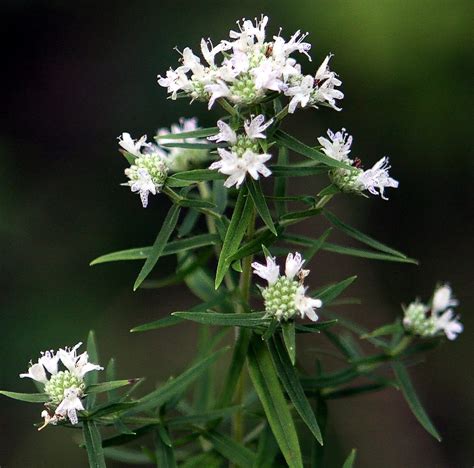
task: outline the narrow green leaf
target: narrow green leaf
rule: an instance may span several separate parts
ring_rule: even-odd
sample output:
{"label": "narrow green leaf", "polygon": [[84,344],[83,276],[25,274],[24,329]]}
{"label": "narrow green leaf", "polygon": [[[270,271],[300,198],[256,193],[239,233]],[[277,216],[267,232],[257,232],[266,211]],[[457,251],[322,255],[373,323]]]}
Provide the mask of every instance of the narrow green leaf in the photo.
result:
{"label": "narrow green leaf", "polygon": [[218,127],[210,127],[208,128],[203,128],[191,131],[186,132],[174,133],[169,133],[155,136],[155,138],[158,142],[161,140],[176,140],[188,138],[202,138],[213,135],[217,134],[219,131]]}
{"label": "narrow green leaf", "polygon": [[334,184],[330,184],[330,185],[321,190],[317,195],[321,198],[328,195],[333,195],[341,192],[341,191],[338,186]]}
{"label": "narrow green leaf", "polygon": [[255,327],[268,324],[268,321],[263,319],[265,312],[243,313],[235,314],[208,312],[189,312],[184,311],[180,312],[175,312],[171,315],[178,318],[188,320],[207,325],[213,325],[235,327],[235,326],[240,327],[255,328]]}
{"label": "narrow green leaf", "polygon": [[357,451],[356,449],[352,449],[349,455],[345,461],[342,467],[343,468],[353,468],[356,456]]}
{"label": "narrow green leaf", "polygon": [[306,219],[317,215],[321,213],[321,209],[319,208],[311,208],[313,209],[308,209],[297,211],[290,212],[285,214],[281,216],[280,221],[292,221]]}
{"label": "narrow green leaf", "polygon": [[270,428],[266,423],[265,427],[260,436],[258,445],[256,459],[252,468],[271,468],[275,467],[274,461],[276,456],[279,452],[278,444],[277,444]]}
{"label": "narrow green leaf", "polygon": [[155,433],[155,438],[154,438],[156,450],[157,466],[159,468],[174,468],[177,466],[176,464],[173,447],[170,441],[169,435],[165,427],[159,425]]}
{"label": "narrow green leaf", "polygon": [[224,185],[224,180],[214,180],[212,184],[212,189],[213,199],[217,209],[217,213],[223,214],[227,206],[228,196],[228,189]]}
{"label": "narrow green leaf", "polygon": [[226,176],[214,170],[206,169],[193,169],[193,170],[178,172],[167,178],[167,184],[169,180],[177,180],[195,182],[224,179]]}
{"label": "narrow green leaf", "polygon": [[376,329],[369,333],[364,334],[359,338],[363,339],[377,337],[387,335],[391,335],[400,331],[403,331],[403,327],[399,321],[396,321],[396,322],[389,324],[383,326]]}
{"label": "narrow green leaf", "polygon": [[25,393],[21,393],[6,391],[0,391],[0,395],[1,394],[10,398],[26,402],[35,403],[43,403],[49,401],[49,396],[45,393],[31,393],[33,394]]}
{"label": "narrow green leaf", "polygon": [[406,400],[411,410],[420,423],[433,437],[439,441],[441,441],[441,437],[429,418],[422,405],[413,386],[408,373],[404,365],[400,362],[393,362],[392,365],[397,381]]}
{"label": "narrow green leaf", "polygon": [[197,363],[176,378],[172,379],[157,389],[139,399],[137,405],[126,414],[132,414],[161,406],[162,404],[166,402],[178,393],[184,392],[189,385],[194,381],[229,348],[224,348],[214,353],[208,357]]}
{"label": "narrow green leaf", "polygon": [[93,411],[91,411],[87,417],[87,419],[94,420],[101,417],[112,414],[117,415],[133,407],[138,403],[134,402],[115,402],[113,403],[108,403],[104,405],[96,406]]}
{"label": "narrow green leaf", "polygon": [[339,282],[328,286],[314,293],[314,297],[318,297],[323,303],[323,305],[328,305],[336,298],[346,289],[358,278],[354,275],[343,280]]}
{"label": "narrow green leaf", "polygon": [[[288,182],[286,177],[280,177],[276,176],[274,183],[274,197],[279,198],[285,197],[287,194],[287,182]],[[284,166],[288,164],[289,160],[288,151],[285,147],[281,146],[278,152],[278,165]],[[279,218],[287,211],[287,207],[285,201],[275,200],[274,206],[278,217]]]}
{"label": "narrow green leaf", "polygon": [[217,419],[225,418],[230,416],[243,407],[236,405],[234,406],[228,407],[220,409],[212,410],[207,411],[202,413],[194,414],[187,416],[178,416],[171,419],[167,420],[168,427],[185,427],[198,424],[204,424]]}
{"label": "narrow green leaf", "polygon": [[298,177],[316,175],[329,172],[327,168],[321,165],[315,166],[283,165],[279,164],[269,166],[272,172],[272,176],[279,178],[294,177]]}
{"label": "narrow green leaf", "polygon": [[253,205],[248,196],[246,185],[243,185],[240,189],[230,224],[226,231],[226,235],[224,240],[217,267],[215,281],[215,289],[217,289],[221,283],[231,263],[229,259],[238,249],[242,240],[253,213]]}
{"label": "narrow green leaf", "polygon": [[261,402],[271,428],[277,442],[290,468],[302,468],[303,464],[296,429],[289,409],[284,396],[269,352],[264,342],[259,337],[254,337],[251,342],[248,357],[248,363],[249,373],[253,383],[256,392]]}
{"label": "narrow green leaf", "polygon": [[268,327],[265,331],[262,336],[262,341],[266,341],[273,337],[273,336],[279,325],[279,321],[275,319],[272,319],[268,326]]}
{"label": "narrow green leaf", "polygon": [[209,201],[204,200],[195,198],[182,198],[178,201],[178,205],[182,207],[195,208],[201,208],[212,209],[216,207],[215,204]]}
{"label": "narrow green leaf", "polygon": [[[98,349],[94,330],[90,330],[88,335],[87,342],[87,351],[89,358],[89,362],[96,364],[98,364],[99,360]],[[87,373],[84,378],[84,381],[87,387],[88,387],[97,383],[99,375],[97,371],[93,371]],[[86,401],[86,409],[93,407],[95,402],[96,398],[94,394],[87,396]]]}
{"label": "narrow green leaf", "polygon": [[319,333],[320,331],[330,327],[338,323],[338,320],[330,320],[326,321],[319,321],[315,323],[301,324],[297,324],[296,327],[296,333]]}
{"label": "narrow green leaf", "polygon": [[124,463],[128,466],[142,465],[149,465],[153,462],[147,455],[140,451],[126,448],[118,447],[109,447],[104,449],[104,453],[106,458],[116,461]]}
{"label": "narrow green leaf", "polygon": [[188,236],[195,226],[201,214],[200,212],[194,209],[189,209],[186,214],[181,224],[178,229],[178,237],[183,237]]}
{"label": "narrow green leaf", "polygon": [[399,257],[406,259],[408,257],[400,252],[387,246],[365,234],[359,231],[353,227],[345,223],[335,216],[334,214],[327,210],[324,210],[323,213],[326,218],[330,221],[332,225],[343,232],[347,235],[377,250]]}
{"label": "narrow green leaf", "polygon": [[118,380],[105,382],[96,384],[92,384],[86,387],[86,394],[95,394],[99,393],[106,392],[126,386],[132,384],[136,383],[139,379],[127,379],[125,380]]}
{"label": "narrow green leaf", "polygon": [[152,270],[157,262],[163,251],[165,246],[177,223],[180,211],[180,207],[176,205],[173,205],[167,215],[154,243],[140,272],[135,282],[133,289],[135,292],[140,285]]}
{"label": "narrow green leaf", "polygon": [[141,332],[158,329],[176,325],[184,321],[180,317],[169,316],[162,319],[157,320],[152,322],[137,326],[131,329],[130,332]]}
{"label": "narrow green leaf", "polygon": [[101,436],[95,422],[87,420],[83,422],[83,435],[85,444],[87,451],[89,463],[90,468],[106,468],[106,466],[102,444]]}
{"label": "narrow green leaf", "polygon": [[220,455],[213,451],[202,453],[188,458],[181,464],[181,468],[222,468],[223,460]]}
{"label": "narrow green leaf", "polygon": [[264,196],[261,185],[259,180],[255,180],[251,177],[247,179],[247,186],[257,211],[267,227],[275,235],[277,235],[277,232]]}
{"label": "narrow green leaf", "polygon": [[[163,250],[161,256],[166,256],[190,250],[195,250],[199,248],[211,245],[215,245],[219,240],[219,236],[215,234],[202,234],[197,236],[169,242]],[[101,256],[93,260],[90,265],[94,265],[108,262],[119,261],[146,260],[150,254],[153,247],[145,247],[129,249],[115,252]]]}
{"label": "narrow green leaf", "polygon": [[178,142],[175,143],[164,143],[160,144],[161,147],[168,148],[177,148],[186,149],[201,150],[206,151],[217,148],[223,146],[215,143],[206,143],[204,142],[200,143]]}
{"label": "narrow green leaf", "polygon": [[350,171],[354,171],[353,167],[339,161],[328,156],[321,152],[310,147],[293,137],[279,129],[273,134],[275,140],[287,148],[297,153],[310,158],[323,164],[330,167],[334,167],[346,169]]}
{"label": "narrow green leaf", "polygon": [[[259,234],[252,239],[248,242],[244,244],[230,257],[229,256],[229,261],[239,260],[245,257],[261,251],[262,245],[269,246],[278,238],[265,227],[264,231]],[[280,234],[284,230],[279,226],[276,227],[278,234]]]}
{"label": "narrow green leaf", "polygon": [[207,440],[214,446],[215,450],[225,457],[227,459],[236,465],[244,468],[252,466],[256,458],[255,453],[235,441],[229,437],[223,434],[213,430],[203,433],[203,437]]}
{"label": "narrow green leaf", "polygon": [[[109,382],[117,380],[116,377],[117,372],[116,371],[116,362],[114,358],[110,358],[105,370],[105,373],[106,381]],[[107,397],[109,402],[117,399],[118,397],[118,392],[114,389],[112,389],[108,391]]]}
{"label": "narrow green leaf", "polygon": [[377,391],[382,390],[388,387],[396,387],[396,384],[393,382],[385,382],[381,383],[374,383],[357,386],[353,386],[344,388],[337,390],[331,390],[324,393],[324,399],[335,399],[353,397]]}
{"label": "narrow green leaf", "polygon": [[306,262],[309,262],[316,253],[321,249],[332,230],[332,228],[329,228],[318,238],[314,241],[312,245],[306,252],[304,256]]}
{"label": "narrow green leaf", "polygon": [[295,366],[296,356],[295,324],[295,320],[290,320],[292,321],[283,322],[281,326],[282,328],[282,333],[285,346],[292,365]]}
{"label": "narrow green leaf", "polygon": [[278,375],[296,410],[309,429],[318,442],[323,445],[321,432],[312,408],[306,397],[297,373],[287,354],[282,342],[277,336],[269,343],[270,352],[277,371]]}

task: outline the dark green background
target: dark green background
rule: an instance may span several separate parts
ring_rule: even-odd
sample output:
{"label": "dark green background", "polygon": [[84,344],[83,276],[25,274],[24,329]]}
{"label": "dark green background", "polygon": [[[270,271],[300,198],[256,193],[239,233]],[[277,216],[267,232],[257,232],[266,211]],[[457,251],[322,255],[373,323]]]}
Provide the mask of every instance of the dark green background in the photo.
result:
{"label": "dark green background", "polygon": [[[0,388],[29,392],[33,385],[16,377],[42,349],[75,344],[93,327],[98,333],[103,364],[112,354],[118,358],[121,377],[148,376],[149,385],[183,369],[193,355],[196,328],[189,326],[131,336],[128,329],[194,303],[181,287],[132,293],[131,287],[140,264],[119,264],[89,268],[87,262],[101,253],[150,243],[161,223],[168,202],[156,197],[144,211],[137,197],[119,185],[123,180],[124,161],[117,151],[116,137],[124,130],[137,137],[176,121],[181,116],[198,116],[203,126],[214,125],[219,112],[206,113],[204,104],[167,101],[165,90],[156,84],[156,75],[177,62],[173,47],[197,46],[201,36],[223,39],[238,17],[269,14],[272,33],[283,25],[286,37],[299,28],[311,34],[313,64],[305,62],[308,74],[316,68],[328,52],[334,52],[333,67],[341,75],[345,97],[341,114],[327,109],[297,113],[286,127],[310,145],[328,128],[346,127],[355,137],[353,154],[371,165],[383,155],[391,155],[393,177],[400,181],[400,189],[389,193],[390,200],[341,197],[334,210],[357,227],[421,260],[420,267],[378,263],[325,254],[314,259],[310,281],[312,287],[356,273],[360,277],[349,293],[363,298],[363,305],[347,309],[347,314],[372,328],[398,315],[400,304],[420,295],[427,298],[437,280],[449,280],[460,300],[466,332],[459,339],[430,355],[427,363],[413,371],[415,383],[445,441],[437,443],[419,427],[396,390],[332,404],[328,467],[337,467],[352,447],[358,447],[360,467],[469,467],[474,463],[473,434],[473,302],[472,135],[470,116],[472,107],[472,2],[465,0],[366,0],[198,2],[118,1],[2,1],[2,120],[0,142],[1,347]],[[1,467],[85,467],[85,453],[72,442],[73,432],[48,429],[38,434],[32,424],[37,421],[41,407],[1,399]],[[294,181],[294,192],[315,192],[321,182],[307,179],[303,188]],[[317,235],[325,227],[316,219],[297,231]],[[309,348],[327,345],[316,336],[307,345],[307,356],[315,356]],[[172,271],[173,264],[166,260],[157,275]]]}

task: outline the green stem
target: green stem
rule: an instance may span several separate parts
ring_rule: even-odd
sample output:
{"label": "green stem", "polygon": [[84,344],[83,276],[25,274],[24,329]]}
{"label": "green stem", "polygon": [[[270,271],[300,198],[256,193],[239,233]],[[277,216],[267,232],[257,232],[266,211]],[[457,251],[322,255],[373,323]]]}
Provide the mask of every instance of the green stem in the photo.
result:
{"label": "green stem", "polygon": [[235,109],[231,106],[227,100],[223,98],[219,98],[217,101],[229,114],[233,116],[237,115],[237,113]]}
{"label": "green stem", "polygon": [[274,117],[274,121],[277,122],[281,121],[284,118],[288,115],[289,105],[287,105]]}
{"label": "green stem", "polygon": [[[239,287],[242,303],[249,303],[252,274],[251,265],[253,256],[249,255],[242,260],[242,273],[240,278]],[[243,412],[240,408],[234,416],[233,425],[234,438],[237,442],[241,442],[243,439],[245,426]],[[243,368],[237,384],[236,393],[235,404],[242,405],[244,399],[246,378],[244,370]],[[247,238],[250,239],[253,237],[255,230],[255,218],[256,216],[255,209],[253,209],[252,217],[247,232]],[[240,341],[242,330],[236,326],[235,335],[236,343]],[[244,306],[240,305],[238,307],[238,312],[245,313],[246,310]]]}
{"label": "green stem", "polygon": [[334,195],[335,194],[329,194],[322,197],[315,206],[316,209],[321,208],[322,208],[331,200]]}

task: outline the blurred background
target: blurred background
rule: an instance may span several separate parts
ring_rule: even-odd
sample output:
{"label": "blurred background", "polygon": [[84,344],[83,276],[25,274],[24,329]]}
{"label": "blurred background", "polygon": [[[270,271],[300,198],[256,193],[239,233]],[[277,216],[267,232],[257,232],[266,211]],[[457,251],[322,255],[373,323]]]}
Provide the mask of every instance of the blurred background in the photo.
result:
{"label": "blurred background", "polygon": [[[223,39],[238,18],[269,14],[272,33],[283,27],[286,38],[297,29],[310,32],[313,62],[305,70],[312,73],[329,51],[335,54],[331,66],[341,75],[345,96],[341,114],[327,109],[297,113],[286,125],[296,135],[312,146],[327,129],[347,128],[354,136],[353,154],[370,166],[383,155],[391,156],[392,175],[401,182],[399,190],[390,190],[388,203],[378,198],[339,197],[333,205],[335,212],[356,227],[420,260],[420,267],[365,261],[323,253],[312,262],[311,286],[316,286],[357,273],[360,277],[348,293],[363,298],[362,305],[348,308],[347,315],[372,328],[399,315],[401,305],[419,296],[427,300],[436,282],[449,280],[461,303],[460,310],[466,331],[458,340],[430,354],[426,363],[411,371],[420,396],[444,440],[440,445],[418,425],[399,393],[392,389],[372,396],[344,400],[330,406],[331,423],[327,467],[339,467],[352,446],[359,448],[358,467],[471,467],[474,462],[474,382],[472,363],[474,350],[473,243],[474,228],[472,186],[474,170],[471,139],[472,79],[472,2],[468,0],[358,0],[323,0],[214,2],[210,1],[17,1],[2,1],[2,103],[0,141],[1,349],[0,388],[31,392],[31,382],[17,379],[40,350],[75,344],[93,327],[99,339],[102,364],[115,355],[121,378],[146,375],[151,384],[182,371],[193,355],[196,334],[193,325],[134,335],[127,332],[132,326],[156,319],[197,302],[180,287],[131,292],[140,263],[87,266],[90,260],[105,252],[151,244],[166,212],[167,200],[155,196],[146,210],[141,208],[139,198],[121,185],[125,161],[117,151],[117,135],[128,130],[135,138],[186,117],[197,116],[202,126],[213,126],[220,112],[206,112],[205,104],[166,100],[166,91],[156,84],[156,75],[175,65],[178,57],[172,48],[197,47],[201,36]],[[86,455],[72,440],[73,432],[50,429],[38,433],[32,424],[38,421],[40,407],[1,398],[1,467],[85,467]],[[323,232],[318,219],[295,230],[307,234]],[[294,191],[312,190],[314,180],[299,181]],[[174,265],[167,259],[159,269],[169,273]]]}

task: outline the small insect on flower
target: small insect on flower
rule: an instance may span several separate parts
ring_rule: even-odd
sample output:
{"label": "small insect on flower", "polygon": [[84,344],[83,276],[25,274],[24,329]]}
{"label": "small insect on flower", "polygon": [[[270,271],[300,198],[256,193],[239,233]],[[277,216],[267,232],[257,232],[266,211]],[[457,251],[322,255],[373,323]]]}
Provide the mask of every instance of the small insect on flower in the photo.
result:
{"label": "small insect on flower", "polygon": [[315,309],[322,307],[322,301],[319,299],[315,299],[306,295],[307,288],[303,284],[304,280],[308,275],[310,271],[302,268],[305,261],[299,252],[294,254],[289,253],[286,259],[284,275],[280,275],[280,268],[277,264],[274,257],[266,256],[266,266],[257,262],[252,263],[253,273],[266,280],[269,286],[260,289],[265,303],[266,316],[274,318],[279,321],[286,321],[292,319],[297,313],[302,318],[307,317],[313,321],[317,321],[318,319]]}
{"label": "small insect on flower", "polygon": [[[38,430],[42,429],[49,424],[56,424],[67,419],[74,425],[78,423],[77,411],[85,410],[81,400],[84,395],[85,387],[84,375],[89,372],[104,369],[100,366],[89,362],[88,352],[77,355],[77,350],[83,343],[79,343],[71,348],[63,348],[55,352],[51,350],[42,353],[37,363],[31,363],[27,373],[20,374],[21,378],[30,378],[44,385],[44,391],[48,396],[48,400],[45,404],[48,410],[44,410],[41,415],[44,419],[44,424]],[[59,370],[59,361],[63,364],[65,370]]]}
{"label": "small insect on flower", "polygon": [[458,300],[453,297],[451,288],[447,283],[436,288],[430,304],[424,304],[417,300],[411,303],[404,311],[404,315],[403,324],[406,330],[422,337],[429,337],[438,336],[444,333],[449,340],[454,340],[463,330],[463,326],[458,317],[451,308],[459,304]]}

